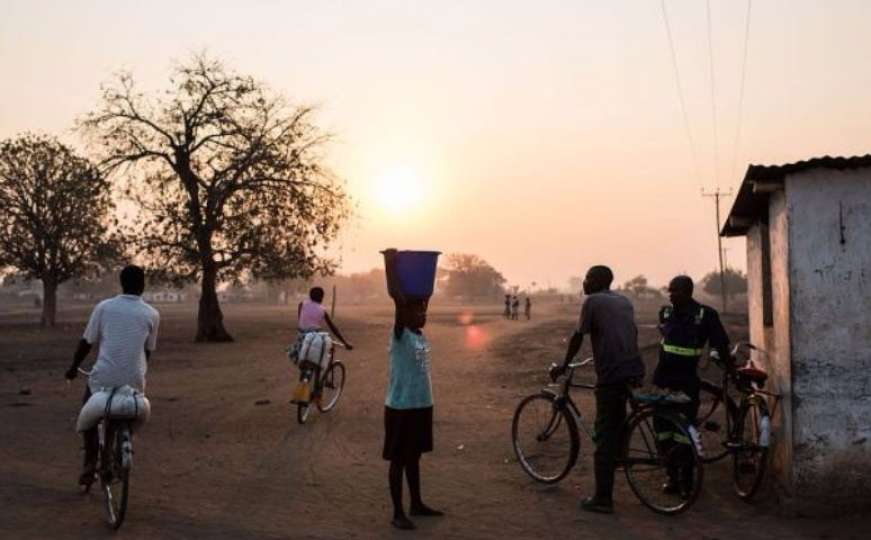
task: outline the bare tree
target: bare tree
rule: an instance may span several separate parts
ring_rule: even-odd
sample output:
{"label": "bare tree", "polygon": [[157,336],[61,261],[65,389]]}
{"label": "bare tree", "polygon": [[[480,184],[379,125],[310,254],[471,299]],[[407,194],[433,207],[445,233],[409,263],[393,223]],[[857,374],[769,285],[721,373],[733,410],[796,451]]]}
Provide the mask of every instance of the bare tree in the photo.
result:
{"label": "bare tree", "polygon": [[26,134],[0,143],[0,267],[6,265],[16,268],[28,279],[40,279],[43,285],[42,325],[54,326],[56,318],[57,289],[60,284],[72,278],[86,277],[99,271],[101,264],[117,258],[120,242],[109,230],[114,223],[111,213],[113,209],[109,184],[94,165],[51,137]]}
{"label": "bare tree", "polygon": [[136,90],[132,76],[124,72],[102,90],[102,108],[82,119],[82,128],[95,139],[105,154],[103,163],[110,171],[124,170],[128,176],[127,192],[142,210],[135,230],[141,249],[165,278],[178,282],[200,280],[201,286],[196,341],[232,341],[224,326],[216,288],[223,281],[237,281],[242,274],[265,279],[284,279],[331,272],[336,264],[322,254],[348,216],[348,198],[341,185],[325,170],[321,151],[328,138],[313,122],[311,107],[292,107],[253,78],[232,73],[219,62],[202,55],[175,69],[169,88],[160,98],[149,97]]}

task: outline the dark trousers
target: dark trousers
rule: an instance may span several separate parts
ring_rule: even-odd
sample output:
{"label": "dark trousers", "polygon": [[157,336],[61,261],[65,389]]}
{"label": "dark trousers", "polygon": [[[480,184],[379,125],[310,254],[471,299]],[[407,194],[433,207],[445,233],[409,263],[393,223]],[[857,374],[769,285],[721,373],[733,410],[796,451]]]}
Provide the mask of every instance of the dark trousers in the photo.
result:
{"label": "dark trousers", "polygon": [[[672,430],[671,424],[654,418],[654,429],[657,434],[659,452],[668,457],[667,467],[670,480],[675,483],[679,483],[688,490],[693,481],[693,456],[691,448],[692,442]],[[682,415],[690,425],[696,426],[700,402],[700,384],[696,381],[688,381],[682,384],[671,384],[666,387],[674,391],[682,391],[692,400],[688,403],[673,406],[674,410]]]}
{"label": "dark trousers", "polygon": [[[84,460],[83,465],[85,469],[92,468],[96,466],[99,449],[99,444],[98,429],[96,425],[94,427],[82,433],[82,436],[84,444]],[[92,394],[86,383],[83,399],[83,404],[88,401]]]}
{"label": "dark trousers", "polygon": [[612,498],[617,457],[620,450],[621,435],[626,417],[626,407],[628,396],[628,389],[625,383],[597,386],[595,391],[596,403],[594,468],[596,487],[596,497],[605,500],[611,500]]}

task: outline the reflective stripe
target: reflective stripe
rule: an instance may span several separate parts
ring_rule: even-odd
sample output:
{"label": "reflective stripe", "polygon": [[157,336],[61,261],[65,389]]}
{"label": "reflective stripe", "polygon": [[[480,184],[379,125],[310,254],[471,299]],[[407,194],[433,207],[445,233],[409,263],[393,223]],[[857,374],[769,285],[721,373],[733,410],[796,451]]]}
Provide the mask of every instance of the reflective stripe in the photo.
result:
{"label": "reflective stripe", "polygon": [[658,442],[673,440],[679,444],[684,444],[688,445],[691,444],[691,439],[679,432],[664,431],[656,433],[656,438]]}
{"label": "reflective stripe", "polygon": [[691,444],[691,440],[687,437],[684,435],[680,433],[674,433],[673,436],[674,441],[681,444],[685,444],[687,445]]}
{"label": "reflective stripe", "polygon": [[672,345],[668,344],[663,340],[661,343],[664,352],[665,352],[682,356],[692,357],[699,356],[703,353],[703,349],[701,348],[681,347],[683,346]]}

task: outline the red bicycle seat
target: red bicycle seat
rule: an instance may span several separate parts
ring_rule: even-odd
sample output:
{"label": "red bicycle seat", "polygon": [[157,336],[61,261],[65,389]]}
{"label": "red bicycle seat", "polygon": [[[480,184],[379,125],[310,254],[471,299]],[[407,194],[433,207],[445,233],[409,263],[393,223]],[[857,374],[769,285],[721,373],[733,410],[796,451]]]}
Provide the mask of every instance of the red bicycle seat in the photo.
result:
{"label": "red bicycle seat", "polygon": [[766,372],[762,370],[752,366],[747,366],[749,367],[744,367],[737,370],[739,374],[758,384],[763,384],[767,380],[768,376]]}

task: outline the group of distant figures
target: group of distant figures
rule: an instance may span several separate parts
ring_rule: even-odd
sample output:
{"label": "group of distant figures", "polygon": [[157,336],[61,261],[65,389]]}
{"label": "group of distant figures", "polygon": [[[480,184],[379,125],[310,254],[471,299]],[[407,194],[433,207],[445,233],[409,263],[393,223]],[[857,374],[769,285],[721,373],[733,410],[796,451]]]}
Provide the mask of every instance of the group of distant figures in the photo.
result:
{"label": "group of distant figures", "polygon": [[[506,294],[505,296],[503,316],[509,320],[518,320],[519,316],[520,300],[517,295]],[[528,296],[525,298],[524,309],[524,313],[527,320],[531,320],[531,311],[532,305],[531,300]]]}

